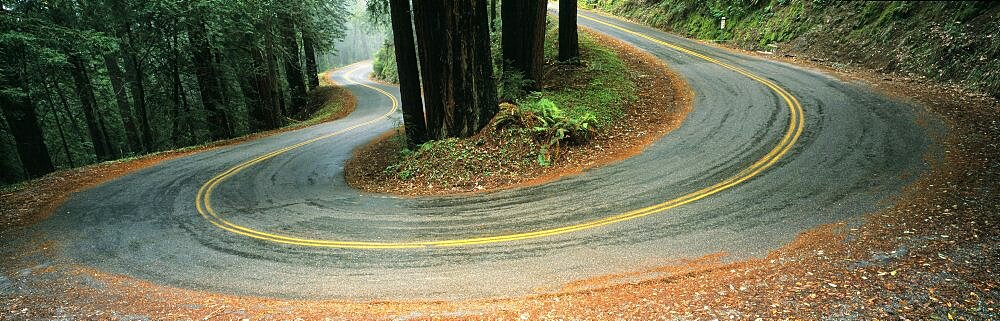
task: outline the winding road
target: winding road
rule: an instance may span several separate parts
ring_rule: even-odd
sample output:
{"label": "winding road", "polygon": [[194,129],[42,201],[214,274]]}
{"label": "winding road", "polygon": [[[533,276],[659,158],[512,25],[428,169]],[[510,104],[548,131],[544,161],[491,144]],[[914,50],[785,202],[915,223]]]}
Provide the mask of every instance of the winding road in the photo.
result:
{"label": "winding road", "polygon": [[370,64],[357,64],[336,71],[330,77],[357,96],[357,111],[343,119],[164,162],[72,196],[51,218],[25,231],[21,241],[41,237],[57,242],[61,260],[167,285],[236,294],[288,298],[367,300],[386,299],[453,299],[516,296],[557,291],[574,280],[647,269],[723,251],[729,260],[765,255],[811,227],[839,221],[857,222],[861,215],[890,205],[894,196],[926,167],[925,156],[935,157],[931,135],[940,128],[936,120],[909,105],[815,71],[743,55],[598,14],[581,12],[580,24],[654,54],[681,75],[695,91],[694,107],[682,125],[633,158],[547,184],[468,196],[406,198],[361,192],[345,184],[342,168],[354,149],[400,124],[396,88],[367,80]]}

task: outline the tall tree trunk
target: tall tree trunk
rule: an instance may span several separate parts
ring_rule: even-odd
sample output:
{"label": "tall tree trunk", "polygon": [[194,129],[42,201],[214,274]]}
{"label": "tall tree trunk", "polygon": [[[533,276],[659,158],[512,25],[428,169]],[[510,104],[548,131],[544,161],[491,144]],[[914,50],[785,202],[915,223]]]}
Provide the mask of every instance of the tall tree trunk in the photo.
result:
{"label": "tall tree trunk", "polygon": [[43,132],[38,120],[28,88],[28,83],[16,76],[8,81],[7,77],[3,77],[3,88],[14,88],[20,86],[24,92],[20,95],[0,94],[0,109],[8,123],[15,142],[17,152],[21,160],[22,166],[29,178],[35,178],[54,171],[54,167],[44,140]]}
{"label": "tall tree trunk", "polygon": [[[143,66],[132,46],[131,14],[125,2],[121,0],[106,0],[105,5],[111,12],[114,17],[111,24],[119,43],[118,55],[124,64],[125,74],[123,78],[117,62],[119,58],[111,54],[105,56],[105,60],[116,96],[119,112],[125,125],[126,137],[132,152],[146,153],[154,149],[153,135],[146,106]],[[131,90],[132,104],[130,107],[126,89]],[[122,78],[128,83],[122,86]],[[115,78],[118,78],[117,85]]]}
{"label": "tall tree trunk", "polygon": [[414,39],[409,0],[390,0],[390,10],[399,86],[405,131],[408,145],[412,147],[426,141],[426,128],[421,91],[416,49]]}
{"label": "tall tree trunk", "polygon": [[77,53],[68,53],[68,60],[71,65],[70,71],[74,80],[75,88],[77,94],[80,100],[82,109],[84,114],[89,136],[94,148],[95,154],[100,161],[108,160],[116,158],[113,154],[113,149],[108,141],[98,118],[97,103],[94,95],[93,86],[84,61]]}
{"label": "tall tree trunk", "polygon": [[540,88],[543,64],[546,0],[522,0],[520,1],[501,1],[502,29],[502,55],[505,67],[509,67],[511,71],[521,72],[525,78],[532,81],[527,85],[528,89],[536,90]]}
{"label": "tall tree trunk", "polygon": [[132,112],[125,89],[123,79],[122,72],[117,59],[111,55],[104,55],[104,59],[105,63],[115,96],[117,107],[124,126],[126,137],[128,151],[132,153],[144,153],[145,149],[141,140],[139,131],[135,123],[135,119]]}
{"label": "tall tree trunk", "polygon": [[171,69],[168,73],[168,77],[172,80],[173,94],[173,102],[171,119],[172,123],[170,136],[170,140],[175,147],[187,145],[188,139],[182,140],[182,127],[185,123],[182,119],[182,114],[187,115],[187,105],[185,92],[180,73],[181,57],[178,42],[178,35],[175,31],[172,36],[170,63]]}
{"label": "tall tree trunk", "polygon": [[[59,111],[55,105],[56,103],[51,92],[51,89],[48,83],[45,83],[43,87],[45,91],[47,100],[49,104],[49,109],[52,113],[55,120],[63,151],[71,168],[76,167],[76,163],[70,150],[64,127]],[[45,81],[48,81],[47,76]]]}
{"label": "tall tree trunk", "polygon": [[498,110],[495,84],[492,71],[489,30],[487,23],[487,6],[485,0],[443,0],[439,1],[414,1],[415,30],[418,46],[425,98],[428,139],[438,139],[449,137],[465,137],[475,134],[490,121]]}
{"label": "tall tree trunk", "polygon": [[297,114],[306,107],[307,98],[306,93],[305,83],[303,79],[303,72],[299,56],[299,47],[296,35],[295,23],[289,16],[282,16],[280,27],[283,46],[286,53],[284,57],[284,65],[285,73],[291,96],[291,109],[285,111],[288,115],[293,115]]}
{"label": "tall tree trunk", "polygon": [[496,31],[497,23],[498,23],[497,18],[497,0],[490,0],[490,16],[489,20],[490,26],[490,30],[494,32]]}
{"label": "tall tree trunk", "polygon": [[218,73],[213,62],[213,56],[204,21],[197,20],[192,22],[189,34],[193,48],[191,53],[203,105],[208,114],[209,130],[212,140],[218,140],[232,137],[231,127],[221,101],[222,88],[219,86]]}
{"label": "tall tree trunk", "polygon": [[277,128],[281,125],[280,118],[280,112],[275,111],[280,109],[277,100],[275,93],[275,88],[276,84],[271,61],[272,59],[266,50],[262,49],[255,49],[253,52],[253,59],[255,63],[250,73],[251,85],[245,88],[245,95],[251,106],[250,111],[251,124],[255,130],[265,130]]}
{"label": "tall tree trunk", "polygon": [[579,61],[579,49],[577,23],[577,1],[563,0],[559,2],[559,49],[558,60],[564,62],[569,62],[574,63]]}
{"label": "tall tree trunk", "polygon": [[318,70],[316,61],[315,46],[312,37],[305,33],[302,33],[302,43],[305,55],[306,71],[306,76],[308,80],[309,90],[314,89],[319,86]]}
{"label": "tall tree trunk", "polygon": [[[152,129],[149,120],[149,115],[146,106],[144,69],[142,63],[130,47],[130,40],[125,40],[125,44],[120,52],[125,62],[126,68],[126,74],[133,97],[133,105],[135,108],[135,115],[139,123],[139,131],[141,139],[141,144],[146,152],[152,151],[156,149],[154,142]],[[126,34],[122,39],[127,39],[131,36]]]}

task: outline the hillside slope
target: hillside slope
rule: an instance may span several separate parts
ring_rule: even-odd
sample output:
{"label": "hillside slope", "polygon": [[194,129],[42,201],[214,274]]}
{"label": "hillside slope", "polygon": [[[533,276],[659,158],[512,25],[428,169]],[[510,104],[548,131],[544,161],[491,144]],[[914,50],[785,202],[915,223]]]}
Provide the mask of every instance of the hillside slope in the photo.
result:
{"label": "hillside slope", "polygon": [[[663,29],[700,39],[717,41],[743,49],[773,51],[831,61],[837,64],[860,66],[882,72],[929,78],[944,82],[951,82],[1000,98],[1000,23],[997,18],[1000,11],[999,3],[979,2],[839,2],[824,0],[737,0],[733,1],[667,0],[586,0],[586,7],[597,9]],[[726,29],[720,29],[721,17],[726,17]]]}

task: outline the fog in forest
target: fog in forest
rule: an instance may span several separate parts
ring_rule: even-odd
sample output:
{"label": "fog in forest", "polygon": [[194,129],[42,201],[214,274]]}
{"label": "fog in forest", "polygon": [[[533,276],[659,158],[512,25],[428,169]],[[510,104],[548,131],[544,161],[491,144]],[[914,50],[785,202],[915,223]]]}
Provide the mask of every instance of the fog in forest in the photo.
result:
{"label": "fog in forest", "polygon": [[344,39],[334,44],[335,52],[324,52],[318,58],[318,66],[321,71],[346,65],[356,62],[371,59],[381,46],[385,38],[385,29],[371,23],[365,10],[365,0],[360,0],[349,6],[352,13],[347,22]]}

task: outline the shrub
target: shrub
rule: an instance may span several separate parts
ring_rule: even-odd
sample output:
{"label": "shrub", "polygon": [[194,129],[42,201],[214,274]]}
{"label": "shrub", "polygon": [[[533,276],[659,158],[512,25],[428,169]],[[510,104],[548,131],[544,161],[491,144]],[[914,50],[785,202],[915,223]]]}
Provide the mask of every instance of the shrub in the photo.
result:
{"label": "shrub", "polygon": [[563,143],[578,144],[588,141],[595,132],[593,124],[596,120],[595,116],[588,112],[578,116],[570,116],[562,111],[553,101],[543,98],[534,102],[523,104],[519,107],[508,103],[501,104],[499,112],[494,120],[494,125],[496,129],[518,130],[530,133],[540,146],[538,157],[539,164],[546,166],[550,165],[553,158],[558,158],[560,147]]}
{"label": "shrub", "polygon": [[398,83],[398,72],[396,64],[394,46],[389,42],[385,42],[382,47],[375,55],[373,61],[373,76],[377,79],[391,83]]}

